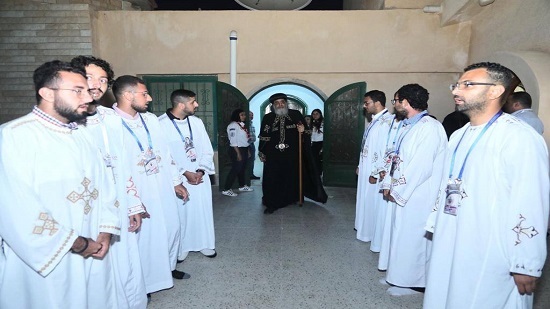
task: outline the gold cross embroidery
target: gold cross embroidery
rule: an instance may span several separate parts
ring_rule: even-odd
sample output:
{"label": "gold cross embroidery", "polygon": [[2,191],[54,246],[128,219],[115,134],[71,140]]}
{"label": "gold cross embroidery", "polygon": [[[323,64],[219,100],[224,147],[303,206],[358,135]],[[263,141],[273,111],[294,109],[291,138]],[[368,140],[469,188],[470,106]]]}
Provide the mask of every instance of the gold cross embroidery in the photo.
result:
{"label": "gold cross embroidery", "polygon": [[33,233],[36,234],[41,234],[46,230],[50,230],[49,235],[51,236],[56,233],[59,230],[56,226],[57,222],[46,213],[40,213],[39,218],[37,219],[44,221],[42,226],[37,226],[33,229]]}
{"label": "gold cross embroidery", "polygon": [[78,193],[74,191],[71,192],[67,197],[67,199],[74,203],[75,203],[79,200],[83,200],[85,204],[84,211],[85,214],[88,214],[91,210],[92,208],[90,204],[91,199],[96,200],[98,196],[98,190],[94,188],[94,190],[90,192],[88,187],[91,183],[91,181],[85,177],[81,183],[84,187],[84,191],[82,193]]}

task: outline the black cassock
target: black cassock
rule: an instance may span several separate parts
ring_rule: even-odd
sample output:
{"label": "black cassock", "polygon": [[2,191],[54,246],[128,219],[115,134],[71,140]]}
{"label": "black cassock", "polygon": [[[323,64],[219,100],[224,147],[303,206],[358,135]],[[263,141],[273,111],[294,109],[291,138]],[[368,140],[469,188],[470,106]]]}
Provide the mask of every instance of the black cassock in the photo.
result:
{"label": "black cassock", "polygon": [[302,115],[299,111],[289,109],[288,115],[278,116],[272,112],[264,116],[260,130],[258,151],[260,156],[265,156],[262,181],[263,197],[263,203],[268,209],[273,211],[299,201],[299,160],[298,141],[299,135],[296,124],[302,123],[307,130],[302,134],[302,172],[303,196],[324,204],[327,200],[327,195],[323,188],[319,174],[315,165],[311,148],[311,131]]}

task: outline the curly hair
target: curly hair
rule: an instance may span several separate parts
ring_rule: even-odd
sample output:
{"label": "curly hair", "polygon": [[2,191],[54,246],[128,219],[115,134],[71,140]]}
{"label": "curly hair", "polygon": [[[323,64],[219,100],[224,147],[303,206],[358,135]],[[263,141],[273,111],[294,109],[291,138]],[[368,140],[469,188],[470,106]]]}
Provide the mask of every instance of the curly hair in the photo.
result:
{"label": "curly hair", "polygon": [[235,109],[232,113],[230,120],[233,121],[238,122],[242,121],[240,119],[240,113],[244,112],[244,110],[240,109]]}
{"label": "curly hair", "polygon": [[428,110],[428,105],[429,95],[428,91],[423,87],[418,84],[408,84],[401,87],[397,92],[397,94],[400,100],[406,99],[413,109],[420,111]]}
{"label": "curly hair", "polygon": [[106,61],[102,59],[91,56],[79,56],[71,59],[71,65],[78,67],[82,67],[84,69],[88,66],[92,64],[97,66],[103,69],[107,74],[108,81],[108,85],[111,86],[114,81],[114,73],[112,69],[110,64]]}

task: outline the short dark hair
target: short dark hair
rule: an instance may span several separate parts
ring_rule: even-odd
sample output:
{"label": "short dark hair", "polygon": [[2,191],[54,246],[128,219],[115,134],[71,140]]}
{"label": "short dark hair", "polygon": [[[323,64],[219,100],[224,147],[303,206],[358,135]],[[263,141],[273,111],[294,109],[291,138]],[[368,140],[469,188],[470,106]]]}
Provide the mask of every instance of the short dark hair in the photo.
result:
{"label": "short dark hair", "polygon": [[141,79],[137,77],[129,75],[125,75],[118,77],[114,82],[112,88],[113,94],[118,102],[122,96],[123,93],[129,89],[127,88],[134,88],[138,86],[138,84],[142,84],[145,85],[145,82]]}
{"label": "short dark hair", "polygon": [[428,105],[429,95],[428,91],[423,87],[418,84],[408,84],[401,87],[397,92],[397,94],[400,100],[406,99],[413,109],[423,111],[428,109]]}
{"label": "short dark hair", "polygon": [[174,90],[171,94],[170,98],[173,108],[174,106],[175,108],[178,103],[183,103],[187,102],[191,98],[196,98],[196,94],[192,91],[183,89],[177,89],[179,90]]}
{"label": "short dark hair", "polygon": [[495,84],[496,83],[502,85],[507,89],[510,87],[515,75],[511,70],[504,66],[498,63],[486,62],[481,62],[479,63],[475,63],[468,66],[464,69],[464,72],[470,71],[476,69],[483,68],[487,70],[489,76]]}
{"label": "short dark hair", "polygon": [[381,103],[381,105],[385,107],[386,101],[386,97],[385,93],[379,90],[372,90],[365,93],[364,97],[370,97],[374,102],[378,102],[377,101]]}
{"label": "short dark hair", "polygon": [[106,72],[108,80],[108,85],[111,86],[113,82],[114,78],[114,73],[112,69],[110,64],[106,61],[102,59],[91,56],[81,56],[74,57],[71,61],[71,65],[78,67],[82,67],[85,71],[85,67],[93,64],[101,68]]}
{"label": "short dark hair", "polygon": [[526,108],[531,108],[532,106],[532,99],[529,93],[525,92],[515,92],[510,94],[508,98],[514,103],[517,102],[523,107]]}
{"label": "short dark hair", "polygon": [[33,81],[35,89],[35,93],[37,102],[39,104],[42,98],[39,93],[39,90],[44,87],[56,87],[57,83],[60,78],[60,72],[65,72],[81,74],[85,79],[86,77],[85,71],[82,68],[73,66],[69,63],[58,60],[54,60],[43,64],[36,69],[33,74]]}

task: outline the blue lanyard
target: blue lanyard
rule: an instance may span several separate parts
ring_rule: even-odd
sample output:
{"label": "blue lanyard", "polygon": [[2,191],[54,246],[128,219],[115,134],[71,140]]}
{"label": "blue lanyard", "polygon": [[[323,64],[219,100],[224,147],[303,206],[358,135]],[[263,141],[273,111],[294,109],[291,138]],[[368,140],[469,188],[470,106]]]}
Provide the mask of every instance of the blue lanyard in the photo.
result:
{"label": "blue lanyard", "polygon": [[[501,110],[491,118],[489,122],[488,122],[470,147],[466,155],[458,176],[457,180],[461,180],[467,160],[472,150],[476,145],[480,139],[485,133],[492,124],[501,116],[503,112]],[[461,142],[465,135],[467,131],[467,129],[465,129],[463,134],[458,143],[453,153],[453,154],[451,162],[449,175],[449,179],[452,179],[452,173],[454,166],[457,151]]]}
{"label": "blue lanyard", "polygon": [[[428,116],[428,113],[426,112],[424,112],[424,114],[420,116],[420,117],[417,121],[413,123],[409,129],[405,132],[401,138],[400,140],[399,138],[398,146],[396,151],[396,155],[399,155],[400,149],[400,148],[405,137],[413,128],[423,117]],[[402,121],[404,121],[403,119]]]}
{"label": "blue lanyard", "polygon": [[386,110],[381,116],[376,119],[368,126],[367,130],[365,130],[362,142],[361,149],[362,150],[365,144],[367,138],[370,131],[374,126],[379,119],[385,114],[389,111]]}
{"label": "blue lanyard", "polygon": [[[139,147],[142,152],[144,151],[144,149],[138,138],[131,128],[128,125],[123,119],[121,119],[122,123],[126,129],[130,132],[136,141]],[[150,150],[151,149],[153,149],[150,133],[140,113],[139,116],[145,129],[147,133],[148,141]]]}
{"label": "blue lanyard", "polygon": [[[392,148],[394,147],[399,133],[401,127],[403,123],[403,121],[400,121],[398,126],[397,131],[394,137],[393,143],[392,144]],[[391,130],[393,129],[393,125],[395,120],[395,117],[394,117],[390,126],[388,133],[386,145],[386,150],[387,148],[389,143],[389,139],[391,134]]]}
{"label": "blue lanyard", "polygon": [[[174,119],[171,119],[172,122],[177,131],[178,132],[183,143],[185,144],[185,139],[179,128],[176,123]],[[193,135],[190,123],[189,117],[187,117],[189,131],[190,133],[190,139],[192,143],[193,141]]]}

